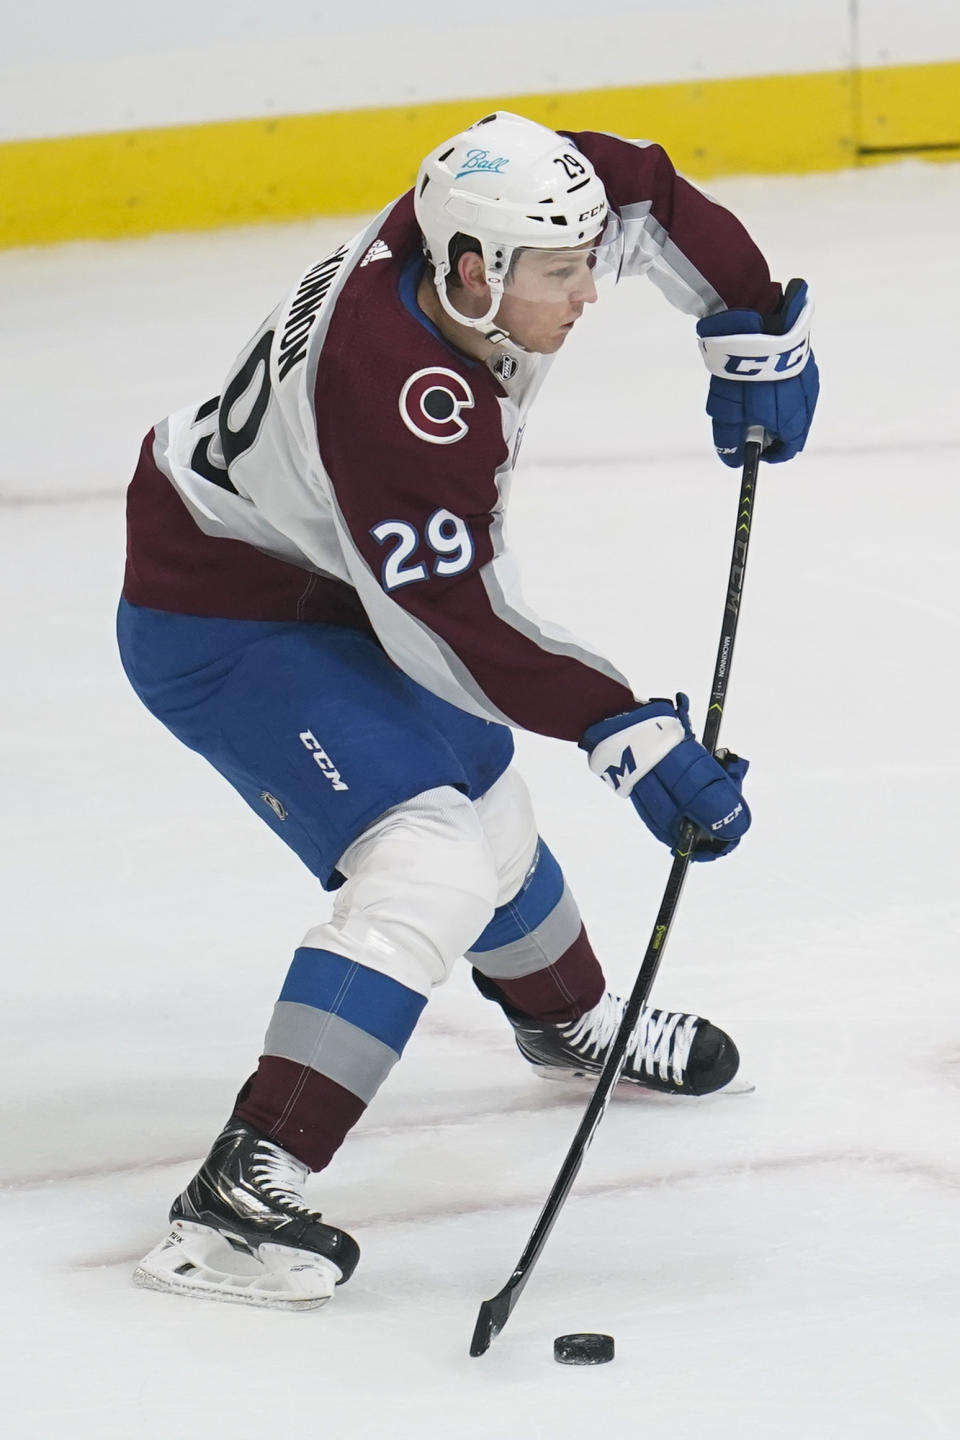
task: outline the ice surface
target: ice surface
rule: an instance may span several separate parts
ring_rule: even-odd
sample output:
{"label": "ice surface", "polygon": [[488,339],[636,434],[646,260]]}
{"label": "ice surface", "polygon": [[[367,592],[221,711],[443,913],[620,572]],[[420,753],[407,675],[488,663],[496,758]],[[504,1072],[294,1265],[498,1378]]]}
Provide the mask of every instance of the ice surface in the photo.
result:
{"label": "ice surface", "polygon": [[[324,224],[0,255],[0,622],[3,628],[3,887],[1,1432],[13,1440],[252,1440],[292,1433],[340,1437],[674,1437],[678,1440],[952,1440],[960,1428],[959,901],[955,818],[960,802],[957,545],[960,510],[956,257],[960,167],[906,166],[826,177],[718,182],[712,190],[747,220],[781,278],[805,274],[817,298],[816,343],[825,389],[809,454],[787,467],[763,467],[724,739],[750,757],[755,828],[736,856],[690,876],[655,999],[712,1016],[736,1036],[756,1094],[687,1103],[632,1096],[611,1107],[560,1222],[509,1325],[482,1360],[466,1354],[478,1304],[506,1281],[562,1158],[587,1097],[528,1074],[501,1019],[460,973],[431,1003],[401,1065],[312,1197],[363,1246],[359,1272],[324,1311],[296,1317],[137,1292],[130,1269],[162,1232],[167,1203],[196,1166],[252,1065],[292,948],[330,902],[215,774],[165,735],[128,691],[113,650],[112,616],[122,565],[122,492],[147,425],[178,405],[215,394],[227,363],[302,267],[352,227]],[[738,480],[712,457],[691,323],[640,283],[585,319],[532,414],[511,512],[531,604],[594,642],[648,694],[688,689],[701,716],[716,646]],[[613,982],[630,985],[669,868],[666,854],[592,778],[574,748],[521,736],[519,749],[545,834],[564,865]],[[594,1371],[557,1366],[552,1337],[581,1329],[615,1334],[617,1360]]]}

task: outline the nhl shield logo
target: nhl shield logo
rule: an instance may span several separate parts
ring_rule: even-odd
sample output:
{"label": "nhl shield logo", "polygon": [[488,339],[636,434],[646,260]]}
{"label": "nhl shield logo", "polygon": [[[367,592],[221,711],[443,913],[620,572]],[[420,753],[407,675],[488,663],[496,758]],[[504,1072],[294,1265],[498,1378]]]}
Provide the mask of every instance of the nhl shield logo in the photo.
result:
{"label": "nhl shield logo", "polygon": [[509,381],[515,374],[519,368],[519,362],[512,356],[508,354],[503,354],[494,367],[494,372],[501,381]]}
{"label": "nhl shield logo", "polygon": [[283,804],[277,797],[266,791],[261,794],[261,799],[265,802],[281,821],[287,818],[287,811]]}

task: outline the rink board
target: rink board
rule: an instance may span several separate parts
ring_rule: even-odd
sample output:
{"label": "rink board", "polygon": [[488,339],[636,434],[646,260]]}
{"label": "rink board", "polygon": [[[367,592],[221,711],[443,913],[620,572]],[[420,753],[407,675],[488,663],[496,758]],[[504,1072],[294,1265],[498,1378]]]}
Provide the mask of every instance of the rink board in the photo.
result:
{"label": "rink board", "polygon": [[484,98],[9,141],[0,145],[0,247],[83,238],[108,238],[370,211],[412,183],[420,157],[443,138],[495,108],[513,109],[553,127],[594,128],[663,142],[680,170],[700,180],[727,174],[828,171],[910,155],[932,158],[960,158],[960,61],[699,81]]}

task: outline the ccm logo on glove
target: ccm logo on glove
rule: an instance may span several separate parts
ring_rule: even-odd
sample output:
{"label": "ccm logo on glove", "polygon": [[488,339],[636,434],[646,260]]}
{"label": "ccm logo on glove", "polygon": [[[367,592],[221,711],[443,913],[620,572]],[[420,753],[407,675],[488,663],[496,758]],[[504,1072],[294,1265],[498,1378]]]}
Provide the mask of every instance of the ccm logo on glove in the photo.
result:
{"label": "ccm logo on glove", "polygon": [[760,428],[766,433],[762,459],[776,464],[794,457],[804,447],[819,394],[819,372],[810,347],[809,327],[813,309],[805,282],[792,279],[776,311],[768,315],[746,310],[725,311],[702,319],[697,326],[702,356],[711,375],[706,409],[712,421],[715,449],[724,464],[737,467],[743,464],[745,444],[750,430]]}
{"label": "ccm logo on glove", "polygon": [[737,819],[742,814],[743,808],[743,804],[739,803],[731,813],[722,819],[715,822],[711,825],[711,830],[715,832],[723,828]]}
{"label": "ccm logo on glove", "polygon": [[805,336],[801,344],[788,350],[763,355],[740,353],[730,345],[725,346],[726,359],[722,367],[722,373],[732,375],[740,379],[753,381],[774,380],[784,378],[801,370],[808,359],[810,347],[809,336]]}
{"label": "ccm logo on glove", "polygon": [[690,857],[694,860],[711,860],[733,849],[750,825],[750,812],[741,794],[748,761],[724,751],[712,756],[696,739],[690,726],[688,698],[680,693],[675,706],[666,700],[657,700],[589,727],[579,744],[589,753],[589,766],[619,795],[629,799],[651,832],[675,852],[687,819],[700,830]]}
{"label": "ccm logo on glove", "polygon": [[[638,780],[648,773],[686,736],[683,727],[670,702],[656,701],[642,709],[658,712],[642,720],[634,719],[625,729],[600,740],[590,752],[590,768],[620,796],[628,796]],[[642,712],[634,711],[631,716],[636,717]]]}

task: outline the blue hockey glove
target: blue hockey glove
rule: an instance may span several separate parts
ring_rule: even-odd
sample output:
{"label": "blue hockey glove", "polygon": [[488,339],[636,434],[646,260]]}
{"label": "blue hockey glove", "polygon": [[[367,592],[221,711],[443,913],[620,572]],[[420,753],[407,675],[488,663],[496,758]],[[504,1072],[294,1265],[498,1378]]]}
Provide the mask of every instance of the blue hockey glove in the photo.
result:
{"label": "blue hockey glove", "polygon": [[676,706],[666,700],[654,700],[634,710],[591,725],[579,743],[589,754],[589,766],[618,794],[628,798],[654,836],[675,851],[686,818],[692,819],[699,831],[691,857],[695,861],[712,860],[732,850],[749,827],[751,815],[741,792],[749,762],[725,751],[713,757],[695,738],[689,720],[689,700],[679,693]]}
{"label": "blue hockey glove", "polygon": [[819,373],[809,343],[809,324],[813,309],[804,280],[791,280],[776,311],[766,317],[752,310],[730,310],[701,320],[697,326],[701,349],[711,376],[706,409],[713,422],[714,443],[720,459],[731,468],[743,466],[744,447],[749,427],[762,426],[767,435],[762,459],[776,463],[791,459],[804,447],[819,393]]}

